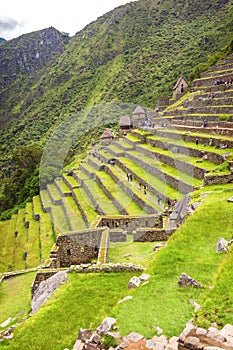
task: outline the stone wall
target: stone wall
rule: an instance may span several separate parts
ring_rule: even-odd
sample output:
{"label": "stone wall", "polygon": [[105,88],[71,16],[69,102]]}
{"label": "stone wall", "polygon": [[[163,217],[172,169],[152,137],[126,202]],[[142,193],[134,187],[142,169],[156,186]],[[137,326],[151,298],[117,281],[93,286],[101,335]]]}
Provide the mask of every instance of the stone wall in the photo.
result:
{"label": "stone wall", "polygon": [[172,156],[165,155],[157,152],[156,151],[152,151],[142,147],[138,146],[136,146],[136,150],[137,149],[141,152],[150,157],[155,158],[164,163],[170,165],[175,168],[184,172],[191,176],[193,176],[200,179],[203,179],[206,172],[206,170],[192,165],[176,159],[172,158]]}
{"label": "stone wall", "polygon": [[119,179],[111,170],[110,168],[105,166],[105,172],[109,174],[119,186],[123,189],[125,193],[127,193],[130,198],[139,205],[140,208],[144,209],[147,213],[152,214],[157,212],[156,209],[148,204],[141,198],[132,190],[128,187],[121,181]]}
{"label": "stone wall", "polygon": [[[195,142],[196,136],[195,136],[188,134],[179,134],[175,132],[173,134],[172,130],[169,132],[168,132],[160,130],[157,133],[158,137],[160,135],[163,137],[174,138],[172,139],[179,140],[183,140],[186,142]],[[226,140],[222,140],[221,137],[217,138],[219,139],[213,138],[213,147],[219,146]],[[207,137],[202,137],[200,136],[198,137],[199,143],[204,145],[209,143],[209,138]],[[227,141],[228,146],[229,148],[233,148],[233,141]]]}
{"label": "stone wall", "polygon": [[128,215],[128,213],[125,208],[124,209],[121,205],[112,195],[107,189],[104,185],[101,180],[97,175],[96,177],[96,181],[107,196],[114,204],[120,212],[120,213],[124,215]]}
{"label": "stone wall", "polygon": [[[130,159],[134,161],[144,169],[148,171],[163,181],[164,183],[169,185],[181,192],[185,194],[190,192],[193,190],[193,186],[187,184],[181,180],[170,175],[164,172],[158,168],[156,168],[147,163],[144,162],[143,159],[144,158],[140,159],[131,154],[126,153],[125,156]],[[156,189],[154,189],[149,183],[145,183],[147,184],[149,189],[157,195],[159,194],[160,195],[162,199],[166,200],[167,196],[161,193]],[[131,172],[135,178],[135,179],[144,184],[144,181],[135,173]],[[126,170],[127,168],[126,166],[122,165],[122,169]],[[120,160],[119,162],[115,161],[120,165]]]}
{"label": "stone wall", "polygon": [[57,271],[56,269],[53,270],[45,270],[37,272],[36,276],[31,287],[31,293],[32,297],[34,295],[36,290],[38,289],[39,285],[41,282],[46,280],[58,272]]}
{"label": "stone wall", "polygon": [[91,222],[90,224],[88,220],[88,219],[83,209],[83,208],[76,195],[75,192],[72,191],[72,196],[74,199],[79,209],[84,220],[86,224],[87,228],[90,227]]}
{"label": "stone wall", "polygon": [[206,175],[204,178],[204,183],[205,187],[207,185],[224,184],[229,183],[233,183],[233,173],[229,174],[223,175]]}
{"label": "stone wall", "polygon": [[[208,160],[218,165],[224,162],[224,159],[223,155],[217,153],[204,151],[198,149],[198,146],[196,149],[194,148],[189,147],[185,145],[181,145],[173,144],[171,139],[170,143],[159,141],[161,140],[156,140],[148,138],[147,143],[155,147],[157,147],[161,148],[165,150],[175,151],[176,153],[180,153],[189,156],[194,157],[201,158],[206,155]],[[196,138],[195,139],[193,142],[195,142]]]}
{"label": "stone wall", "polygon": [[151,228],[138,228],[134,234],[133,232],[133,241],[136,242],[147,242],[166,241],[170,237],[171,233],[163,229]]}
{"label": "stone wall", "polygon": [[109,230],[110,242],[126,242],[127,238],[127,233],[121,229],[116,229],[114,230]]}
{"label": "stone wall", "polygon": [[143,227],[159,227],[161,228],[163,223],[160,219],[161,215],[155,214],[156,215],[138,216],[133,217],[131,216],[108,216],[102,217],[98,223],[98,227],[106,227],[106,226],[110,228],[110,230],[113,229],[117,228],[122,229],[127,232],[130,233],[138,228]]}
{"label": "stone wall", "polygon": [[57,262],[56,260],[57,267],[62,267],[69,266],[75,264],[86,263],[91,262],[93,258],[97,257],[101,241],[102,235],[104,228],[100,229],[96,229],[90,230],[64,235],[60,235],[58,236],[56,244],[58,248],[57,255]]}

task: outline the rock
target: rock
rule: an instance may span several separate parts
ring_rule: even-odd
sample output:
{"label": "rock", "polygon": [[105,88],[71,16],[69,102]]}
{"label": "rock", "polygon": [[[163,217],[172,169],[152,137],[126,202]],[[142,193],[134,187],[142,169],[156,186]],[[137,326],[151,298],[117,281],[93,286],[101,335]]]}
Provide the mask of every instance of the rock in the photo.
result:
{"label": "rock", "polygon": [[146,343],[146,347],[149,349],[154,349],[155,348],[155,344],[153,340],[151,339],[152,340],[147,340]]}
{"label": "rock", "polygon": [[1,324],[0,327],[4,328],[5,327],[11,322],[14,321],[14,318],[9,318]]}
{"label": "rock", "polygon": [[224,348],[222,348],[214,346],[207,346],[203,348],[205,349],[203,350],[224,350]]}
{"label": "rock", "polygon": [[94,343],[92,343],[86,342],[85,346],[85,350],[94,350],[98,349],[98,345]]}
{"label": "rock", "polygon": [[207,334],[207,330],[206,330],[202,328],[198,327],[196,330],[196,335],[201,335],[205,336]]}
{"label": "rock", "polygon": [[157,334],[158,335],[162,335],[163,331],[159,326],[154,326],[153,328],[156,330]]}
{"label": "rock", "polygon": [[228,252],[228,240],[227,242],[224,238],[220,238],[217,243],[216,246],[216,252],[219,253],[224,252]]}
{"label": "rock", "polygon": [[115,339],[121,339],[121,336],[119,332],[107,332],[106,334],[113,337]]}
{"label": "rock", "polygon": [[62,283],[67,280],[67,273],[64,271],[60,271],[55,274],[46,280],[40,283],[38,288],[33,296],[31,304],[31,310],[32,308],[31,315],[32,315],[38,310],[49,297],[60,285]]}
{"label": "rock", "polygon": [[78,335],[78,339],[82,341],[85,341],[90,339],[92,335],[92,330],[90,329],[86,329],[80,328]]}
{"label": "rock", "polygon": [[140,281],[147,281],[150,277],[150,275],[148,274],[144,274],[146,273],[142,274],[143,275],[139,276]]}
{"label": "rock", "polygon": [[91,344],[92,343],[99,344],[101,343],[101,338],[97,333],[93,333],[90,339]]}
{"label": "rock", "polygon": [[139,287],[141,282],[139,278],[135,276],[133,276],[130,280],[128,284],[128,289],[138,288]]}
{"label": "rock", "polygon": [[195,281],[195,280],[185,273],[182,273],[178,282],[178,286],[181,287],[186,286],[190,286],[198,288],[201,288],[202,286],[199,282]]}
{"label": "rock", "polygon": [[74,345],[73,350],[83,350],[84,346],[84,342],[83,344],[82,341],[78,339]]}
{"label": "rock", "polygon": [[219,333],[227,338],[228,336],[233,337],[233,325],[229,324],[226,324],[220,331]]}
{"label": "rock", "polygon": [[135,332],[132,332],[125,337],[123,337],[123,339],[124,343],[128,343],[129,344],[130,342],[134,342],[135,343],[143,339],[144,337],[141,335]]}
{"label": "rock", "polygon": [[186,337],[186,338],[184,343],[186,348],[187,347],[193,349],[197,347],[198,347],[199,343],[200,343],[200,339],[196,337],[190,336]]}
{"label": "rock", "polygon": [[123,255],[123,257],[130,257],[132,255],[130,254],[127,254]]}
{"label": "rock", "polygon": [[116,322],[116,319],[108,317],[106,318],[105,318],[101,325],[96,329],[97,332],[101,334],[104,334],[111,330],[111,329]]}
{"label": "rock", "polygon": [[190,301],[189,299],[190,303],[194,305],[194,310],[195,312],[199,310],[200,309],[200,305],[196,302],[194,300],[190,299]]}
{"label": "rock", "polygon": [[121,300],[118,302],[118,304],[124,302],[128,300],[130,300],[134,297],[132,296],[127,296],[125,297]]}
{"label": "rock", "polygon": [[191,331],[195,328],[192,323],[192,322],[189,321],[186,325],[185,329],[182,332],[179,337],[179,340],[184,341],[185,337],[189,335]]}

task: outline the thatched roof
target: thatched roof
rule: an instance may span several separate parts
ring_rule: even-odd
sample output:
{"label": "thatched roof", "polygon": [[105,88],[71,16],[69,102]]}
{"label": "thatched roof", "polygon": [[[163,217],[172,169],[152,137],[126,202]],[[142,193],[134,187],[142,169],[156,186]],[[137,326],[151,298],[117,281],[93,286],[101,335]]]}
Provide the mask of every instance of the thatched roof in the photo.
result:
{"label": "thatched roof", "polygon": [[106,128],[108,129],[105,129],[105,130],[101,136],[101,139],[110,138],[114,138],[114,134],[112,133],[110,129]]}
{"label": "thatched roof", "polygon": [[129,116],[121,116],[119,124],[121,126],[131,126],[131,121]]}
{"label": "thatched roof", "polygon": [[188,82],[185,77],[181,76],[183,77],[180,77],[176,83],[173,88],[173,90],[177,88],[183,79],[188,85]]}
{"label": "thatched roof", "polygon": [[136,114],[145,114],[146,113],[142,108],[141,106],[137,106],[133,113],[133,115]]}

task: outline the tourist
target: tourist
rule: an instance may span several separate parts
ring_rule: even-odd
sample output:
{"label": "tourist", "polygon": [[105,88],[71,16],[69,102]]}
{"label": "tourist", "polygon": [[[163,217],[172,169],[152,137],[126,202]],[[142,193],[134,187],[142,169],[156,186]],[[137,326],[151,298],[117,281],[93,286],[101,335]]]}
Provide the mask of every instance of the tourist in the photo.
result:
{"label": "tourist", "polygon": [[199,142],[198,138],[197,137],[195,141],[196,145],[197,147],[199,143]]}
{"label": "tourist", "polygon": [[147,190],[146,192],[147,188],[145,184],[144,186],[144,193],[146,196],[147,192]]}
{"label": "tourist", "polygon": [[160,195],[158,193],[157,197],[158,205],[160,205],[160,203],[161,199],[162,199]]}
{"label": "tourist", "polygon": [[211,137],[209,141],[209,146],[212,146],[213,144],[213,138]]}

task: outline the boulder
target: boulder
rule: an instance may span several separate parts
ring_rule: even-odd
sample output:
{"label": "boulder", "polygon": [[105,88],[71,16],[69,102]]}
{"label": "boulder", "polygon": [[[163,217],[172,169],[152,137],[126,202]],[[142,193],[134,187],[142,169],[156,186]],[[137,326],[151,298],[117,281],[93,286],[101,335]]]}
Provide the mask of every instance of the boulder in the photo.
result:
{"label": "boulder", "polygon": [[92,335],[92,330],[90,329],[86,329],[80,328],[78,335],[78,339],[82,341],[85,341],[90,339]]}
{"label": "boulder", "polygon": [[97,333],[104,334],[111,330],[111,329],[116,322],[116,319],[114,318],[106,317],[100,326],[96,329]]}
{"label": "boulder", "polygon": [[62,283],[68,279],[67,274],[65,271],[60,271],[55,274],[46,280],[40,283],[38,288],[33,296],[31,304],[31,310],[32,308],[31,315],[32,315],[37,311],[50,296],[60,285]]}
{"label": "boulder", "polygon": [[128,283],[128,289],[138,288],[139,287],[141,282],[139,278],[135,276],[133,276]]}
{"label": "boulder", "polygon": [[123,338],[124,343],[128,343],[128,344],[132,342],[135,343],[143,339],[144,337],[141,335],[135,332],[131,332],[131,333],[124,337]]}
{"label": "boulder", "polygon": [[150,275],[149,274],[145,274],[145,273],[139,276],[140,281],[147,281],[150,277]]}
{"label": "boulder", "polygon": [[185,273],[182,273],[178,282],[178,285],[179,287],[190,286],[198,288],[201,288],[202,286],[199,282],[195,281],[195,280]]}
{"label": "boulder", "polygon": [[71,350],[83,350],[84,346],[84,342],[83,344],[82,341],[78,339],[75,343],[73,349]]}
{"label": "boulder", "polygon": [[224,239],[225,238],[220,238],[217,243],[216,246],[216,251],[217,253],[228,252],[229,242]]}
{"label": "boulder", "polygon": [[121,300],[118,302],[118,304],[124,302],[128,300],[130,300],[134,297],[132,296],[127,296],[125,297]]}

